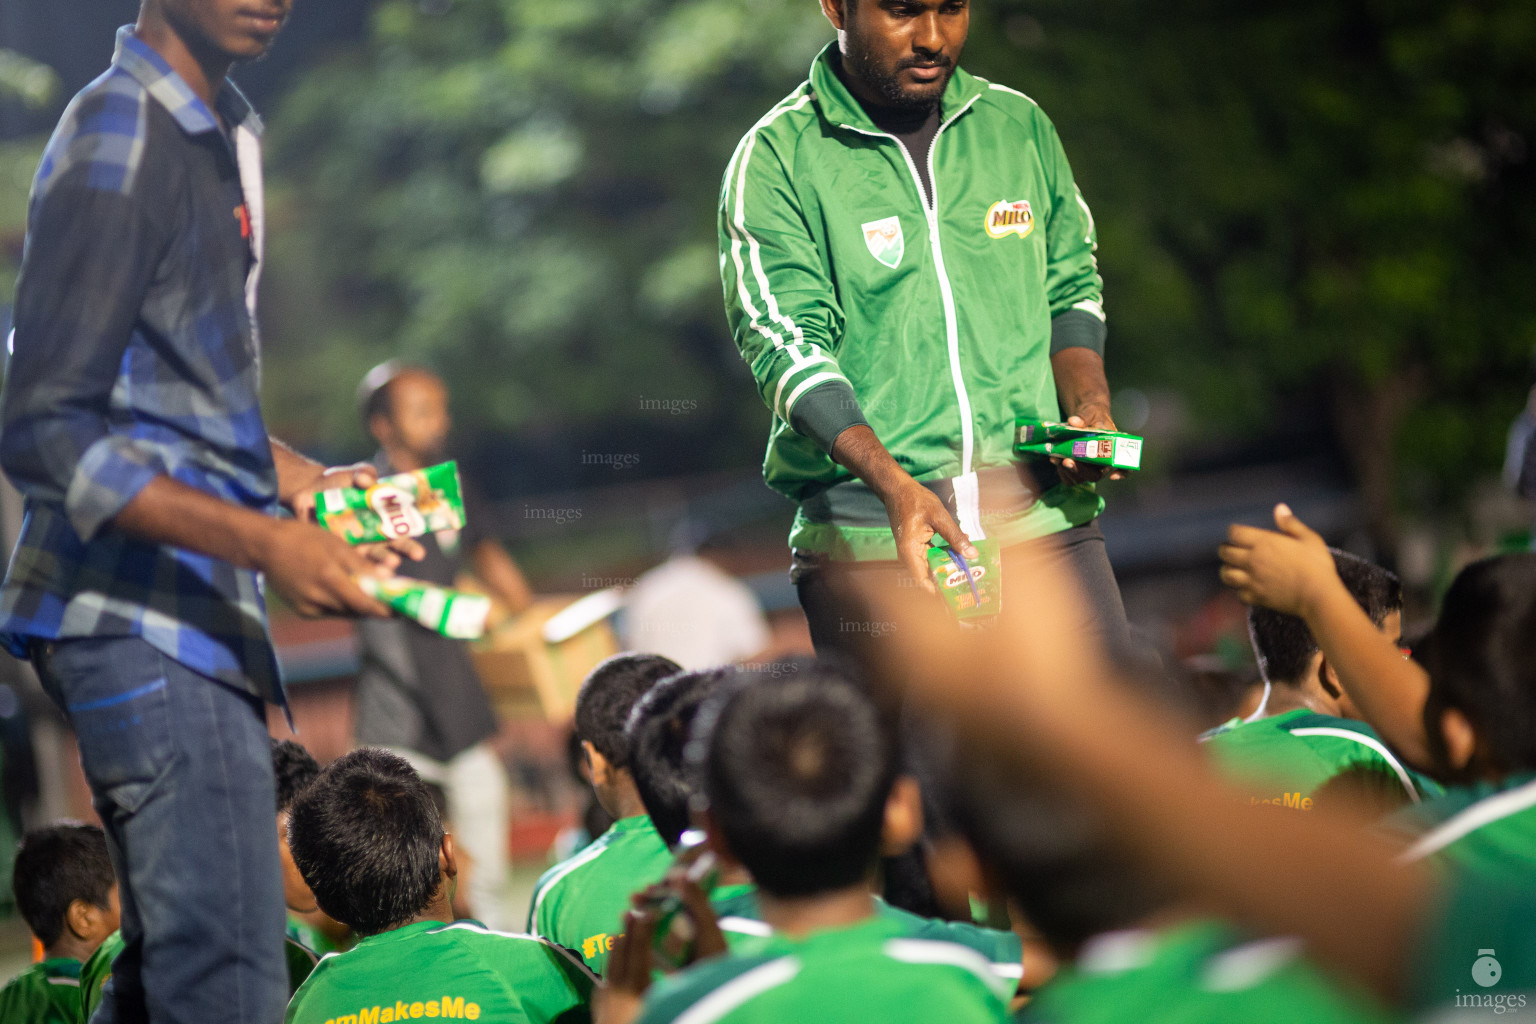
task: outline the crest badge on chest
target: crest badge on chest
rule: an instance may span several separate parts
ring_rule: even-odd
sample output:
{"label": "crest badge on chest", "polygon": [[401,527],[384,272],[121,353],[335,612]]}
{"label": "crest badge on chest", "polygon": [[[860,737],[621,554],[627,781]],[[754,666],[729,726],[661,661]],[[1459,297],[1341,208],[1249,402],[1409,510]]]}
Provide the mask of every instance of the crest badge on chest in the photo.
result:
{"label": "crest badge on chest", "polygon": [[891,269],[897,268],[901,261],[904,253],[904,238],[899,217],[893,216],[866,223],[862,225],[865,242],[871,254],[877,261]]}

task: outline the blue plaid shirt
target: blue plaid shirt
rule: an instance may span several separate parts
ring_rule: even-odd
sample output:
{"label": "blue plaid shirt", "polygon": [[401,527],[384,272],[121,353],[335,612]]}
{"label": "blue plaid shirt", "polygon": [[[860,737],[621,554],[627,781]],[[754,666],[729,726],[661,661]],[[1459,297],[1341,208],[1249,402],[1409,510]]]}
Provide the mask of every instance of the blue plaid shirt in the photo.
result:
{"label": "blue plaid shirt", "polygon": [[228,502],[269,514],[277,511],[277,471],[258,403],[259,361],[253,302],[261,248],[260,122],[237,89],[227,84],[216,100],[221,122],[156,52],[125,28],[119,32],[112,67],[72,100],[48,145],[33,186],[7,373],[0,399],[0,465],[26,498],[26,517],[0,596],[0,631],[9,650],[24,657],[31,638],[139,636],[187,667],[273,701],[284,700],[257,573],[196,553],[137,540],[112,527],[112,519],[150,480],[162,474]]}

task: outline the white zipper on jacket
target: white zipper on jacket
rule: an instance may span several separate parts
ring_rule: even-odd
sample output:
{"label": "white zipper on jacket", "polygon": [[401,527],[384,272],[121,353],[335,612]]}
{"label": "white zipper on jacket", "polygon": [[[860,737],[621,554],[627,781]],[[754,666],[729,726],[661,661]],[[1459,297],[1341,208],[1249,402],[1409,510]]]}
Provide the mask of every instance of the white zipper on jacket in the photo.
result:
{"label": "white zipper on jacket", "polygon": [[944,130],[970,108],[981,96],[973,97],[939,126],[928,148],[927,163],[932,190],[931,203],[918,169],[907,147],[894,135],[843,124],[843,128],[868,136],[887,139],[895,143],[905,159],[918,193],[927,221],[946,323],[946,336],[951,373],[961,421],[962,458],[961,474],[953,479],[959,525],[971,540],[984,539],[986,535],[980,520],[978,480],[973,470],[974,448],[974,426],[971,407],[961,368],[959,349],[958,321],[952,289],[944,263],[939,227],[939,196],[934,160],[937,144]]}

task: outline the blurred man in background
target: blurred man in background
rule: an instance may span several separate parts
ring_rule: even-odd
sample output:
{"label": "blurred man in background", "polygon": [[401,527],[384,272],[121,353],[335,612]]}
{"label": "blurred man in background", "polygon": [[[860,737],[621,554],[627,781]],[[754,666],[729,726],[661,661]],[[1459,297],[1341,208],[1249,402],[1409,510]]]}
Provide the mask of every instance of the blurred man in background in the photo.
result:
{"label": "blurred man in background", "polygon": [[[493,710],[465,645],[402,617],[359,624],[360,665],[355,698],[355,740],[362,745],[386,747],[405,756],[425,779],[442,787],[459,845],[473,861],[468,893],[474,913],[494,929],[510,921],[502,904],[507,870],[508,788],[505,765],[490,742],[498,730]],[[427,370],[390,361],[369,372],[358,390],[365,427],[381,447],[374,461],[380,475],[418,470],[443,461],[451,425],[448,391],[440,378]],[[461,573],[469,570],[491,596],[516,615],[530,606],[534,596],[518,567],[489,531],[490,515],[474,486],[464,480],[465,526],[461,531],[444,530],[421,538],[426,557],[401,568],[401,574],[450,588]]]}

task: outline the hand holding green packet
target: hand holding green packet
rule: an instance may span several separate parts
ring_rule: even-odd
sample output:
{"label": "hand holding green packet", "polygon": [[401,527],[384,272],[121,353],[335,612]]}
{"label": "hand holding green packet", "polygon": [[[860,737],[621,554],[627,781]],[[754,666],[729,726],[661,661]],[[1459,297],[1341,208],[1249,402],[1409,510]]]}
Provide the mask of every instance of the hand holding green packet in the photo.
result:
{"label": "hand holding green packet", "polygon": [[452,639],[475,640],[483,636],[491,604],[489,597],[440,587],[410,578],[397,576],[382,579],[370,576],[357,577],[360,589],[387,605],[398,614]]}
{"label": "hand holding green packet", "polygon": [[964,621],[994,616],[1001,610],[1002,585],[1001,552],[995,540],[978,540],[972,542],[978,553],[976,559],[966,560],[935,535],[934,544],[926,550],[930,575],[946,605],[959,620]]}
{"label": "hand holding green packet", "polygon": [[1051,457],[1069,458],[1079,462],[1126,470],[1138,470],[1141,465],[1143,438],[1122,432],[1076,427],[1061,423],[1018,417],[1015,421],[1015,452]]}
{"label": "hand holding green packet", "polygon": [[332,488],[315,495],[316,516],[320,525],[353,544],[375,543],[463,528],[465,519],[461,488],[456,462],[451,461],[431,467],[382,478],[371,488]]}

